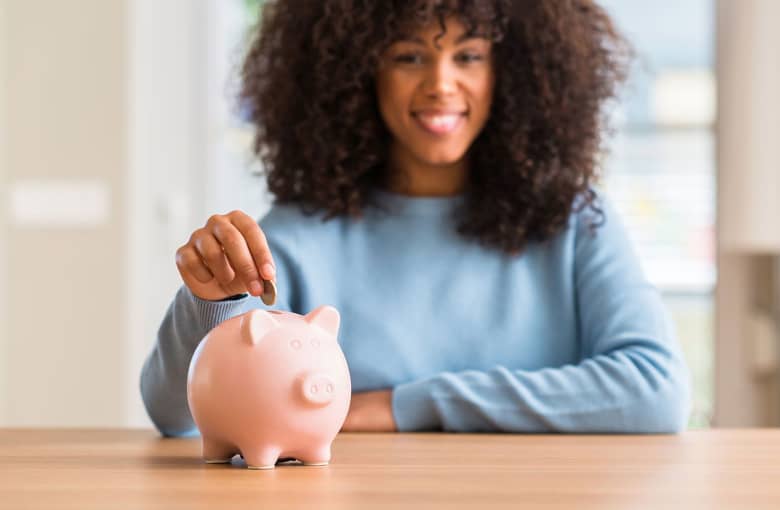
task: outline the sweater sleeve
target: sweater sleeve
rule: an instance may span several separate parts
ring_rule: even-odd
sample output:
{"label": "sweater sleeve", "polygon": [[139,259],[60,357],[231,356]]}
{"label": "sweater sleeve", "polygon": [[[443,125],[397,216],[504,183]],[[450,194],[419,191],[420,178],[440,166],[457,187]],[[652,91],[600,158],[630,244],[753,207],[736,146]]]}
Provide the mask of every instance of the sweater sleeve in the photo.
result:
{"label": "sweater sleeve", "polygon": [[187,402],[187,374],[191,358],[197,346],[209,331],[224,321],[255,308],[289,310],[295,303],[295,275],[296,266],[292,256],[295,246],[289,232],[279,231],[282,226],[273,213],[269,213],[260,223],[268,241],[276,265],[278,295],[276,304],[269,308],[257,297],[245,294],[218,301],[205,300],[193,295],[189,288],[182,285],[171,302],[159,327],[155,344],[143,365],[140,377],[140,390],[143,402],[151,421],[163,436],[193,436],[199,433],[193,421]]}
{"label": "sweater sleeve", "polygon": [[689,375],[670,320],[659,293],[644,277],[640,264],[617,213],[608,201],[601,201],[606,221],[591,235],[582,213],[577,215],[574,266],[578,328],[582,350],[581,360],[576,364],[530,371],[497,366],[488,371],[446,372],[394,387],[392,403],[395,420],[400,431],[442,429],[448,431],[659,433],[675,433],[686,427],[690,405]]}

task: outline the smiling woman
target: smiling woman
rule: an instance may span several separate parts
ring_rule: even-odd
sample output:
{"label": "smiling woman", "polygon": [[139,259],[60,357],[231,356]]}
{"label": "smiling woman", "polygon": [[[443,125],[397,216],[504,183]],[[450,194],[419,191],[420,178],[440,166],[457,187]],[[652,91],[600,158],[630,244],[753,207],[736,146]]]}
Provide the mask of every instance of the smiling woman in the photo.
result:
{"label": "smiling woman", "polygon": [[251,309],[267,307],[254,289],[258,279],[277,281],[278,309],[304,314],[325,303],[340,310],[343,326],[338,338],[349,366],[353,395],[342,430],[380,431],[417,430],[536,432],[677,432],[686,424],[689,402],[688,371],[658,293],[646,280],[618,215],[593,189],[603,126],[603,107],[623,77],[625,46],[604,11],[590,0],[549,1],[511,0],[354,2],[350,0],[268,2],[243,68],[241,96],[256,130],[255,151],[265,164],[269,188],[276,200],[269,213],[257,222],[241,211],[211,216],[175,254],[183,285],[167,312],[141,377],[141,390],[152,420],[164,434],[180,435],[194,431],[185,396],[186,367],[199,340],[218,323]]}
{"label": "smiling woman", "polygon": [[[591,204],[605,118],[604,103],[614,96],[624,76],[631,50],[614,28],[608,15],[593,1],[559,2],[513,1],[447,1],[373,2],[357,9],[352,1],[318,2],[302,10],[290,2],[266,2],[254,42],[244,63],[242,97],[256,130],[255,148],[267,171],[269,188],[279,202],[304,204],[309,210],[326,210],[330,216],[360,215],[376,188],[405,189],[412,194],[437,195],[462,189],[467,205],[457,216],[460,234],[507,252],[520,252],[528,241],[549,239],[563,228],[575,197],[580,196],[580,208]],[[449,110],[467,114],[460,125],[453,116],[420,116]],[[441,175],[448,176],[443,183],[432,184]],[[398,170],[411,162],[407,172]]]}

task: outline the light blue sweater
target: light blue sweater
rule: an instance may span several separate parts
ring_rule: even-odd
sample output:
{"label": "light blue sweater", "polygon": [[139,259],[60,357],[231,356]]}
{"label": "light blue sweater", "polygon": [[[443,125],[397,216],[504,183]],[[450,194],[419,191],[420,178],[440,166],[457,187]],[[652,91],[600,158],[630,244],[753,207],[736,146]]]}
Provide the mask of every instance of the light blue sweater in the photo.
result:
{"label": "light blue sweater", "polygon": [[[690,404],[689,375],[668,316],[656,289],[647,282],[621,221],[610,203],[601,198],[607,221],[592,236],[587,225],[588,209],[571,215],[567,227],[549,242],[532,244],[520,257],[511,257],[458,236],[451,213],[462,197],[418,198],[379,191],[380,208],[369,208],[362,219],[337,218],[323,223],[320,216],[304,216],[296,207],[275,205],[260,222],[275,257],[279,295],[275,308],[304,314],[323,303],[335,306],[341,313],[340,343],[348,361],[354,392],[393,388],[392,411],[400,431],[440,430],[449,431],[672,433],[685,428]],[[141,393],[151,420],[164,435],[197,435],[186,400],[186,373],[192,354],[202,337],[218,323],[253,308],[268,308],[255,296],[220,302],[202,300],[182,286],[168,309],[159,329],[156,345],[146,361],[141,376]]]}

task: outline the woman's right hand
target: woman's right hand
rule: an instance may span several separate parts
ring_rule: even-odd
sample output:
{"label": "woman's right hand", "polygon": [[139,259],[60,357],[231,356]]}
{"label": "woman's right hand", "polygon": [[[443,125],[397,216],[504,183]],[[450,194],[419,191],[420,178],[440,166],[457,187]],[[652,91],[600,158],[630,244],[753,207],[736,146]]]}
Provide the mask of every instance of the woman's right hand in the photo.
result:
{"label": "woman's right hand", "polygon": [[196,297],[207,300],[219,300],[230,296],[247,292],[254,296],[260,296],[263,291],[262,279],[275,281],[275,268],[270,250],[265,236],[256,221],[241,211],[236,210],[223,215],[211,215],[205,226],[194,231],[188,242],[176,251],[176,264],[184,283]]}

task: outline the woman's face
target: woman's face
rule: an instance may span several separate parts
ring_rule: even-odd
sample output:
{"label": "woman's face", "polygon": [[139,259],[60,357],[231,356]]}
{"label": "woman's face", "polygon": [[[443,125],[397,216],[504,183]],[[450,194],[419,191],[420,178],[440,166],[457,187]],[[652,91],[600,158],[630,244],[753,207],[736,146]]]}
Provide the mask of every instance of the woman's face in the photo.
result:
{"label": "woman's face", "polygon": [[437,23],[420,32],[395,42],[383,53],[377,77],[377,95],[381,115],[393,137],[392,150],[403,159],[427,166],[451,165],[460,161],[485,124],[490,111],[494,81],[494,72],[491,51],[492,44],[487,38],[465,35],[464,25],[453,19],[446,21],[444,35],[434,40],[443,31]]}

